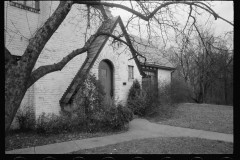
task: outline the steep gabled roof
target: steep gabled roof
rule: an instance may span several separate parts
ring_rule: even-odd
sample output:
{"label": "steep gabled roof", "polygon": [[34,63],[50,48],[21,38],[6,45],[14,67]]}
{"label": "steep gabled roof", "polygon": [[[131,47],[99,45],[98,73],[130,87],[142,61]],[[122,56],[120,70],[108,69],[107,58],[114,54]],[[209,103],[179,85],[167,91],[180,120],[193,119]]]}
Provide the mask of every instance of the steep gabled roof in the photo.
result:
{"label": "steep gabled roof", "polygon": [[[108,36],[104,35],[100,35],[94,40],[89,49],[87,53],[87,56],[83,64],[77,73],[60,100],[60,105],[67,104],[72,97],[73,95],[76,91],[77,87],[79,84],[82,77],[80,76],[88,73],[98,56],[108,39]],[[99,28],[97,32],[99,32],[102,30],[109,30],[111,33],[115,27],[117,23],[118,17],[115,18],[106,20],[103,23]]]}
{"label": "steep gabled roof", "polygon": [[[166,57],[163,57],[163,55],[161,55],[161,51],[159,49],[152,45],[145,39],[140,38],[134,35],[130,35],[133,43],[134,48],[141,54],[146,57],[146,65],[151,65],[156,66],[160,68],[167,69],[175,69],[175,67],[170,63]],[[140,57],[138,57],[139,60],[142,65],[144,63],[144,59]]]}
{"label": "steep gabled roof", "polygon": [[[104,35],[100,35],[94,40],[89,49],[87,53],[87,56],[83,64],[70,84],[60,100],[60,106],[62,107],[65,105],[63,104],[68,104],[70,100],[76,91],[79,84],[81,80],[81,75],[86,74],[88,74],[90,70],[100,53],[107,41],[109,37],[109,36]],[[99,28],[97,32],[99,32],[105,30],[110,31],[111,34],[119,22],[119,24],[124,34],[126,40],[130,45],[131,43],[130,38],[129,38],[122,21],[119,15],[118,17],[112,18],[105,21],[103,23]],[[137,58],[135,52],[134,52],[130,49],[141,75],[145,75],[146,74],[142,71],[140,63]]]}

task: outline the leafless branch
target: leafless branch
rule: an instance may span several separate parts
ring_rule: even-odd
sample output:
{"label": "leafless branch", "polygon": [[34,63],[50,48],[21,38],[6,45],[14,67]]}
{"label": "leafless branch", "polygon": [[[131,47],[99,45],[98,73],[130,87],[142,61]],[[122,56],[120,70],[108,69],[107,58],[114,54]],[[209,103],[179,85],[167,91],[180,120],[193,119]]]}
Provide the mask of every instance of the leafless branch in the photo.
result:
{"label": "leafless branch", "polygon": [[29,81],[28,79],[28,83],[27,88],[28,88],[33,84],[39,79],[45,75],[49,73],[62,70],[63,67],[72,59],[78,55],[87,51],[87,49],[83,47],[84,48],[78,49],[73,51],[61,60],[60,62],[50,65],[41,66],[32,72]]}
{"label": "leafless branch", "polygon": [[115,39],[116,40],[117,40],[125,44],[126,45],[132,50],[136,53],[136,57],[139,56],[145,59],[145,63],[146,61],[146,57],[141,54],[136,50],[135,49],[132,45],[126,42],[120,38],[116,36],[111,34],[112,33],[106,32],[102,32],[98,34],[105,35],[106,35]]}
{"label": "leafless branch", "polygon": [[184,31],[187,25],[192,12],[192,5],[190,5],[190,10],[187,21],[183,30],[183,34],[184,32]]}
{"label": "leafless branch", "polygon": [[31,32],[31,29],[30,28],[28,19],[27,14],[28,11],[26,10],[25,14],[26,12],[25,16],[26,14],[27,25],[28,23],[28,28],[30,33],[30,37],[32,37],[33,36]]}
{"label": "leafless branch", "polygon": [[74,3],[81,4],[98,5],[102,5],[110,7],[115,7],[123,9],[134,14],[138,16],[142,19],[146,21],[147,21],[151,18],[161,9],[169,5],[175,4],[179,4],[194,5],[206,11],[214,16],[214,17],[216,21],[218,17],[219,18],[233,26],[233,23],[225,19],[220,16],[213,10],[208,6],[202,2],[194,2],[178,1],[166,2],[157,7],[147,16],[144,15],[139,12],[134,10],[130,8],[120,4],[97,1],[95,2],[87,1],[89,2],[83,1],[74,1]]}
{"label": "leafless branch", "polygon": [[21,36],[28,40],[30,39],[28,38],[27,38],[21,34],[21,33],[16,27],[12,21],[10,20],[14,27],[18,32],[18,34],[19,32]]}

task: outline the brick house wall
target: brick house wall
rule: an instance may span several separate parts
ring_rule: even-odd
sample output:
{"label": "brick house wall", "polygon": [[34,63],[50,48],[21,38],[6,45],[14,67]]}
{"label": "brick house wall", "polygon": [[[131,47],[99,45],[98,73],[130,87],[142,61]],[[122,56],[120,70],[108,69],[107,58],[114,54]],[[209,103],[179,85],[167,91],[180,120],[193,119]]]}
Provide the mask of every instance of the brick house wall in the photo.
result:
{"label": "brick house wall", "polygon": [[[62,71],[51,73],[43,77],[32,86],[28,89],[22,101],[21,105],[21,109],[26,105],[32,106],[32,107],[35,112],[36,119],[42,112],[58,114],[59,110],[59,100],[74,76],[86,57],[86,53],[85,53],[76,57],[66,65]],[[51,15],[58,5],[60,3],[56,1],[40,1],[40,12],[36,13],[9,5],[12,2],[5,1],[4,4],[6,16],[5,17],[5,26],[7,33],[5,33],[6,46],[13,55],[17,55],[21,56],[24,52],[28,44],[28,40],[44,23]],[[84,40],[82,34],[85,30],[84,28],[80,31],[76,33],[74,31],[76,24],[76,22],[69,26],[69,19],[75,15],[76,11],[76,5],[73,5],[72,9],[64,21],[50,39],[45,46],[33,70],[40,66],[45,65],[52,64],[61,60],[65,56],[73,50],[82,47],[84,43]],[[15,119],[12,125],[14,129]],[[77,7],[84,7],[83,5]],[[81,22],[83,25],[84,27],[84,22]],[[18,34],[14,33],[21,32]]]}
{"label": "brick house wall", "polygon": [[[35,119],[44,112],[59,115],[60,108],[59,101],[86,58],[87,53],[80,54],[73,59],[60,71],[53,72],[46,75],[40,79],[32,86],[28,89],[21,103],[21,108],[26,105],[31,106],[35,113]],[[7,47],[12,54],[21,56],[24,52],[28,44],[28,40],[44,23],[51,15],[59,4],[57,1],[40,1],[40,12],[36,13],[15,7],[10,5],[10,2],[6,1],[4,2],[5,16],[5,26],[7,33],[5,31],[5,42]],[[41,66],[52,64],[58,62],[72,51],[79,48],[83,47],[85,42],[85,38],[83,34],[86,31],[87,21],[79,21],[85,18],[78,16],[77,18],[73,18],[79,13],[78,8],[86,9],[85,5],[73,5],[71,10],[65,19],[47,43],[39,57],[33,70]],[[138,79],[141,85],[142,78],[134,60],[127,60],[133,57],[132,56],[129,50],[122,52],[125,47],[124,43],[118,50],[114,50],[110,45],[112,41],[110,37],[90,71],[90,73],[95,74],[97,78],[99,64],[102,60],[107,59],[111,61],[114,66],[114,98],[119,102],[125,103],[127,98],[128,92],[134,80],[128,80],[128,65],[134,66],[134,79]],[[171,75],[170,71],[158,70],[158,78],[165,78],[169,79]],[[121,32],[120,26],[118,24],[114,30]],[[15,119],[11,127],[13,128],[17,126]],[[81,22],[81,26],[77,25]],[[20,33],[16,34],[19,30]],[[123,85],[124,82],[127,85]]]}
{"label": "brick house wall", "polygon": [[[4,25],[5,32],[4,35],[4,42],[7,49],[14,55],[19,56],[23,55],[24,52],[29,42],[28,41],[35,33],[39,27],[39,26],[43,25],[40,19],[41,15],[45,12],[36,13],[16,7],[12,5],[10,1],[4,1],[4,11],[5,15],[4,20],[5,18]],[[34,86],[33,84],[27,91],[21,103],[21,107],[19,108],[23,109],[26,106],[31,106],[33,111],[34,109]],[[13,128],[17,127],[16,123],[16,119],[14,119],[14,120],[11,127]]]}
{"label": "brick house wall", "polygon": [[[131,54],[130,50],[126,50],[126,52],[122,51],[124,50],[126,46],[124,44],[116,50],[115,51],[111,45],[112,41],[112,38],[109,38],[109,39],[103,48],[99,56],[95,62],[90,72],[98,77],[98,70],[99,64],[102,60],[106,59],[111,61],[114,66],[114,87],[113,85],[114,91],[114,97],[116,101],[124,103],[126,102],[128,93],[129,90],[132,85],[133,81],[132,79],[128,80],[128,65],[130,65],[134,67],[134,79],[137,79],[140,83],[141,85],[142,78],[134,60],[133,59],[129,60],[128,59],[132,58],[132,54]],[[119,25],[118,23],[114,31],[117,31],[117,33],[121,34],[121,29]],[[127,41],[123,37],[122,40]],[[124,86],[123,83],[127,83]]]}
{"label": "brick house wall", "polygon": [[[37,81],[33,86],[29,88],[21,104],[21,108],[25,105],[32,106],[35,113],[36,119],[42,112],[58,114],[60,110],[59,101],[61,97],[83,63],[87,53],[85,53],[76,57],[72,60],[60,71],[54,72],[46,75]],[[47,43],[39,57],[34,68],[35,69],[41,66],[55,63],[59,61],[73,50],[80,48],[84,45],[84,38],[83,33],[85,32],[86,28],[76,31],[77,20],[73,20],[71,19],[77,12],[77,8],[74,4],[68,15]],[[5,2],[5,10],[7,14],[5,29],[13,34],[11,31],[17,28],[25,38],[30,38],[44,23],[50,16],[59,4],[59,2],[41,1],[40,4],[40,13],[35,13],[10,5],[10,2]],[[128,80],[128,65],[134,66],[135,77],[141,82],[141,76],[133,59],[129,61],[127,60],[132,57],[129,51],[120,55],[114,54],[113,48],[109,46],[111,40],[109,39],[99,56],[91,70],[92,73],[98,75],[98,66],[102,59],[109,59],[114,65],[114,86],[115,96],[118,101],[125,101],[129,89],[133,82]],[[10,36],[6,34],[6,44],[11,53],[15,55],[22,55],[28,44],[28,40],[23,38],[21,35],[15,35],[12,41]],[[125,47],[123,46],[119,48],[119,53]],[[82,22],[82,26],[86,26],[86,21]],[[116,29],[121,29],[118,25]],[[123,87],[123,82],[127,83]],[[27,27],[30,26],[30,29]],[[71,23],[69,23],[70,19]],[[12,25],[12,21],[14,25]]]}

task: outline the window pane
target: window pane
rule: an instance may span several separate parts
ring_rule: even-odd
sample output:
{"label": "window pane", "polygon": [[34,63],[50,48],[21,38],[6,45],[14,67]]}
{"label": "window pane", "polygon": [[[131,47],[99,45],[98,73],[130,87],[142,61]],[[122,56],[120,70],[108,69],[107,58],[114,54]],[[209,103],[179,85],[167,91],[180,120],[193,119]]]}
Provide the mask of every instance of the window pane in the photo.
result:
{"label": "window pane", "polygon": [[102,78],[106,78],[107,76],[107,70],[105,69],[101,69],[101,76]]}
{"label": "window pane", "polygon": [[39,9],[39,1],[35,1],[35,8],[38,9]]}
{"label": "window pane", "polygon": [[133,70],[133,66],[128,66],[128,77],[129,79],[133,79],[134,77]]}
{"label": "window pane", "polygon": [[32,1],[32,8],[35,8],[35,1]]}
{"label": "window pane", "polygon": [[24,4],[25,1],[17,1],[17,3]]}
{"label": "window pane", "polygon": [[32,1],[25,1],[27,6],[32,7],[33,7],[32,3],[34,2]]}

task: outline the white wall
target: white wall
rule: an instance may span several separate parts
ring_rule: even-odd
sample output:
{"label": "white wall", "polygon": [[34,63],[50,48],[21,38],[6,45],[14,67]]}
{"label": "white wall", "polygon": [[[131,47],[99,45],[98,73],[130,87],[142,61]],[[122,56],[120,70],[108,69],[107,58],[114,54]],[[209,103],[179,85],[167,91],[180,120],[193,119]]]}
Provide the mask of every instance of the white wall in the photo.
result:
{"label": "white wall", "polygon": [[[42,112],[58,114],[61,109],[59,103],[59,101],[69,85],[79,69],[80,69],[86,57],[87,53],[82,53],[84,54],[79,55],[74,58],[60,71],[54,72],[46,75],[40,79],[35,83],[35,100],[36,116],[38,117]],[[37,68],[43,65],[47,65],[59,62],[62,58],[66,56],[74,50],[80,48],[84,47],[84,36],[82,35],[86,28],[81,29],[77,33],[76,29],[77,19],[72,19],[78,12],[75,4],[65,19],[47,43],[44,48],[35,66]],[[84,27],[85,21],[80,22]],[[70,20],[73,23],[69,23]]]}
{"label": "white wall", "polygon": [[170,83],[171,81],[171,71],[168,70],[158,69],[158,82],[161,83],[157,86],[161,86],[159,85],[166,83]]}
{"label": "white wall", "polygon": [[[142,77],[136,65],[134,60],[127,60],[131,58],[132,58],[131,51],[130,53],[129,49],[125,52],[122,51],[127,47],[123,44],[119,49],[115,50],[110,45],[112,41],[112,38],[109,38],[109,39],[103,48],[100,54],[95,63],[90,71],[91,73],[96,75],[97,78],[98,76],[98,70],[99,64],[102,60],[107,59],[109,60],[113,63],[114,67],[114,97],[116,101],[120,102],[125,103],[127,99],[128,92],[133,82],[132,80],[128,80],[128,65],[130,65],[134,66],[134,79],[138,79],[141,85],[142,79]],[[121,29],[119,25],[117,25],[115,30],[119,31],[119,33],[122,33]],[[126,85],[122,85],[125,81]],[[121,38],[125,41],[126,41],[125,38]]]}
{"label": "white wall", "polygon": [[[12,53],[10,54],[21,56],[24,52],[26,48],[29,43],[28,41],[37,30],[37,28],[41,25],[40,18],[43,13],[44,12],[36,13],[13,6],[11,6],[9,1],[4,1],[4,13],[5,11],[4,19],[5,17],[4,26],[5,47]],[[32,109],[34,110],[34,85],[33,84],[27,91],[21,103],[20,107],[22,110],[24,106],[29,106],[33,107]],[[16,119],[14,119],[11,128],[13,128],[17,127],[16,123]]]}
{"label": "white wall", "polygon": [[[85,53],[76,57],[72,60],[60,71],[48,74],[37,81],[33,86],[29,88],[25,95],[21,104],[21,108],[25,105],[31,105],[36,112],[36,117],[43,112],[59,114],[58,113],[60,109],[59,105],[59,101],[68,86],[85,59],[87,53]],[[59,1],[40,1],[40,13],[36,13],[9,5],[11,2],[4,2],[5,16],[5,28],[7,32],[5,32],[6,38],[6,46],[12,54],[21,56],[24,52],[28,44],[28,39],[32,37],[39,27],[41,27],[52,14],[59,4]],[[75,49],[83,47],[84,41],[84,36],[83,34],[86,30],[86,23],[84,18],[80,15],[76,16],[78,13],[77,8],[86,9],[85,5],[73,5],[71,10],[65,19],[47,43],[39,57],[33,70],[34,70],[41,66],[55,63],[60,61],[65,56]],[[27,39],[23,38],[24,35]]]}
{"label": "white wall", "polygon": [[[87,53],[85,53],[76,57],[72,60],[60,71],[54,72],[46,75],[37,81],[33,86],[29,88],[22,102],[21,106],[26,105],[24,104],[32,105],[37,118],[42,112],[59,114],[60,108],[59,101],[84,61]],[[19,34],[15,34],[16,30],[15,27],[26,37],[30,38],[33,33],[49,18],[60,2],[54,1],[40,1],[40,14],[28,11],[9,5],[9,1],[4,3],[6,11],[6,28],[9,34],[6,33],[6,44],[11,53],[17,55],[22,55],[28,44],[28,40],[26,40]],[[83,47],[85,38],[83,34],[86,30],[86,21],[78,15],[77,18],[72,18],[79,14],[77,7],[86,7],[83,5],[73,5],[71,10],[66,18],[59,27],[45,46],[36,63],[34,70],[41,66],[56,63],[60,61],[65,56],[75,49]],[[102,50],[91,70],[91,73],[98,75],[98,71],[99,63],[104,59],[109,59],[114,65],[114,96],[117,101],[126,102],[129,89],[132,85],[133,81],[128,79],[128,65],[134,66],[134,79],[138,79],[141,85],[142,79],[134,60],[127,60],[133,57],[128,49],[126,52],[122,52],[125,48],[124,43],[118,50],[114,50],[110,45],[112,39],[110,38]],[[158,71],[158,75],[162,77],[164,74],[167,78],[168,73],[162,73],[162,71]],[[116,30],[121,32],[119,25],[117,25]],[[15,24],[14,28],[10,20]],[[82,26],[78,26],[79,22]],[[125,81],[126,85],[122,85]]]}

